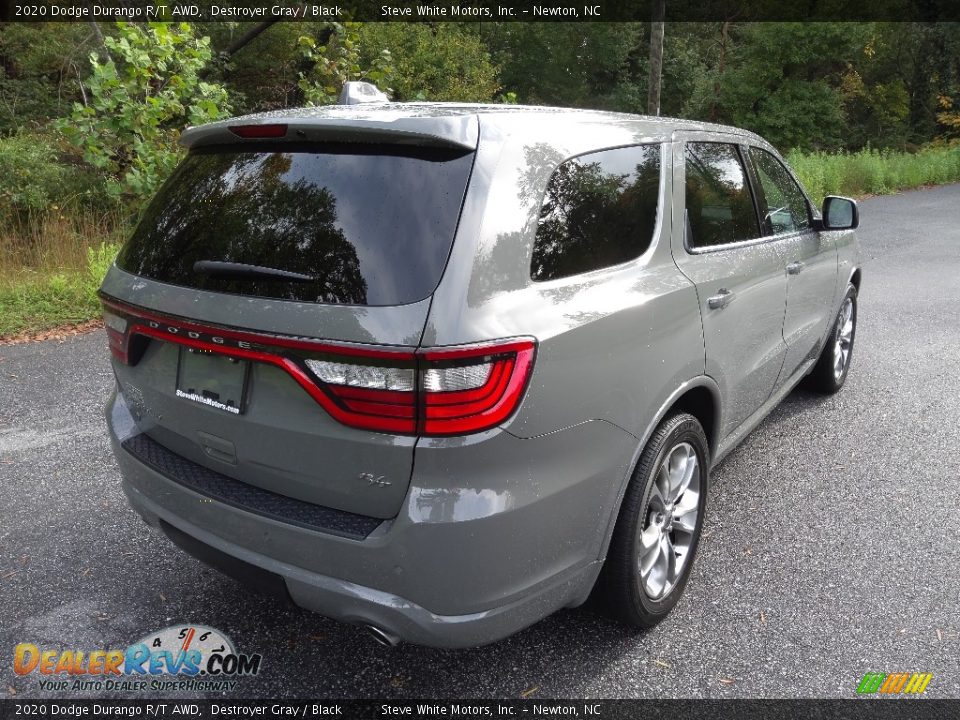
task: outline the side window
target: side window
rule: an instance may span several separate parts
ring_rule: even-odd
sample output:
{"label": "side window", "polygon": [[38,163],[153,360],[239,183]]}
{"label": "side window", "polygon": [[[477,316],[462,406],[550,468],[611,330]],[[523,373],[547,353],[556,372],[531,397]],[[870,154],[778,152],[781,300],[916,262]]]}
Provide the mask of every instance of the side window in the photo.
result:
{"label": "side window", "polygon": [[563,162],[550,178],[540,213],[531,266],[531,278],[536,281],[558,279],[619,264],[640,256],[651,244],[656,221],[659,194],[661,161],[659,145],[642,145],[602,151],[579,156]]}
{"label": "side window", "polygon": [[686,181],[687,241],[690,248],[703,248],[756,238],[760,236],[755,207],[746,178],[746,174],[736,146],[722,143],[686,143],[685,163]]}
{"label": "side window", "polygon": [[809,213],[804,195],[794,180],[780,162],[771,153],[751,146],[750,153],[762,190],[761,208],[764,215],[764,233],[772,235],[802,230],[810,227]]}

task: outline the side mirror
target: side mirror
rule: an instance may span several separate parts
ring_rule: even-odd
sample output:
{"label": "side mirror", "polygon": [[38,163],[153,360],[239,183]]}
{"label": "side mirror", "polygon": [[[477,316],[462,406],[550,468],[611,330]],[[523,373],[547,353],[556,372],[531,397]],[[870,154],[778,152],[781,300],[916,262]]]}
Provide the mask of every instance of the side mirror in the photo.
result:
{"label": "side mirror", "polygon": [[859,212],[855,201],[849,198],[838,196],[827,196],[823,201],[822,220],[823,228],[827,230],[839,230],[856,229],[859,224]]}

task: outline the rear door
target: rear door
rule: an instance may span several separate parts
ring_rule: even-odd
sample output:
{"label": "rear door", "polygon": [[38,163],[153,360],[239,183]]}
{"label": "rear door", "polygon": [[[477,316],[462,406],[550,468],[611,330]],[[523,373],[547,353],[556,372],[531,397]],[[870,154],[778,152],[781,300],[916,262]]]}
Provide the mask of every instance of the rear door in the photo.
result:
{"label": "rear door", "polygon": [[707,372],[720,386],[724,411],[720,436],[725,438],[769,398],[786,353],[782,333],[786,289],[783,258],[776,245],[763,239],[740,148],[735,142],[718,142],[715,136],[692,136],[683,144],[683,171],[675,176],[684,192],[683,245],[674,245],[674,257],[681,271],[696,285],[703,325]]}
{"label": "rear door", "polygon": [[430,301],[450,252],[474,154],[465,149],[369,144],[317,143],[310,145],[248,143],[205,147],[192,152],[156,196],[102,287],[118,385],[141,431],[179,455],[241,481],[308,502],[375,517],[395,516],[408,489],[415,439],[412,351],[419,345]]}
{"label": "rear door", "polygon": [[807,198],[795,180],[777,157],[763,148],[752,146],[747,149],[757,179],[756,188],[765,235],[777,243],[784,257],[787,280],[787,297],[783,331],[787,352],[778,384],[788,381],[800,366],[819,355],[823,339],[833,312],[831,305],[837,281],[837,258],[834,240],[829,233],[820,234],[814,230]]}

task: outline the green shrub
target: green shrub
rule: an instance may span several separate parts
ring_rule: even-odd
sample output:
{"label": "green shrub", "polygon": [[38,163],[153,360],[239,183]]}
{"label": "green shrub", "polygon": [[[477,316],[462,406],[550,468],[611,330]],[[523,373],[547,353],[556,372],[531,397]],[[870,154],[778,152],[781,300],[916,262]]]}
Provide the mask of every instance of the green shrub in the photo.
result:
{"label": "green shrub", "polygon": [[48,135],[36,134],[20,134],[0,139],[0,223],[11,223],[48,209],[52,206],[64,207],[89,206],[100,204],[104,201],[103,186],[99,178],[81,165],[71,163],[61,150],[56,139]]}
{"label": "green shrub", "polygon": [[88,294],[94,296],[122,246],[118,243],[101,242],[99,246],[89,247],[87,251],[87,267],[84,279]]}
{"label": "green shrub", "polygon": [[209,37],[197,37],[190,23],[148,23],[144,26],[135,23],[117,22],[117,37],[107,37],[104,41],[107,57],[90,56],[92,74],[87,82],[89,102],[74,104],[70,117],[59,121],[58,128],[83,152],[85,161],[106,174],[108,192],[115,197],[124,195],[133,202],[145,201],[173,169],[183,153],[176,140],[185,127],[222,119],[230,113],[227,92],[223,85],[203,80],[203,73],[212,59]]}
{"label": "green shrub", "polygon": [[48,274],[24,270],[17,279],[0,281],[0,338],[24,331],[38,331],[63,325],[84,322],[99,317],[100,305],[96,292],[121,246],[105,242],[88,249],[86,269],[66,269]]}
{"label": "green shrub", "polygon": [[886,194],[929,185],[960,182],[960,144],[946,145],[941,144],[926,147],[915,153],[868,149],[853,153],[828,154],[820,152],[806,153],[794,150],[786,157],[809,194],[820,204],[826,195],[843,195],[856,197],[878,194]]}
{"label": "green shrub", "polygon": [[389,96],[393,91],[391,86],[395,71],[393,66],[390,50],[385,48],[379,50],[364,68],[361,59],[360,23],[332,23],[333,31],[326,45],[318,45],[316,39],[308,34],[298,37],[298,47],[304,60],[312,68],[307,72],[299,73],[298,85],[308,106],[321,106],[335,103],[345,82],[363,80],[373,83]]}

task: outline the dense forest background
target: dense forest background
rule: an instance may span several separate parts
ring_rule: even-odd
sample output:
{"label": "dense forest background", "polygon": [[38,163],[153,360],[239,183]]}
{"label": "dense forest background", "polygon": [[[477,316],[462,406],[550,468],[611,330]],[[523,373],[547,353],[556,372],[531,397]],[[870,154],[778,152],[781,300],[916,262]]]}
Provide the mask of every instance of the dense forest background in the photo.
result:
{"label": "dense forest background", "polygon": [[[730,123],[756,130],[783,149],[854,150],[867,146],[901,148],[960,133],[960,23],[666,23],[661,113],[665,115]],[[481,102],[508,99],[518,102],[643,112],[646,108],[649,29],[647,23],[439,23],[433,24],[369,23],[355,26],[361,66],[368,66],[386,49],[392,57],[392,87],[395,100],[460,100]],[[104,54],[103,38],[118,33],[114,24],[10,24],[0,29],[0,136],[44,128],[52,119],[68,114],[74,102],[84,102],[84,86],[91,74],[90,53]],[[305,104],[305,93],[297,79],[312,69],[312,61],[302,46],[301,37],[329,38],[329,24],[277,22],[238,49],[233,47],[252,27],[242,23],[196,23],[194,34],[211,38],[212,60],[204,78],[226,87],[236,114]]]}
{"label": "dense forest background", "polygon": [[[121,242],[155,190],[182,157],[176,136],[188,125],[251,112],[334,102],[344,80],[367,79],[388,90],[393,99],[543,104],[645,113],[647,106],[651,25],[644,23],[165,23],[61,23],[0,25],[0,335],[95,316],[94,289]],[[816,201],[830,193],[859,195],[960,180],[960,23],[827,22],[809,23],[666,22],[660,106],[663,115],[733,124],[759,132],[786,154]]]}

